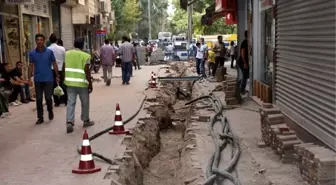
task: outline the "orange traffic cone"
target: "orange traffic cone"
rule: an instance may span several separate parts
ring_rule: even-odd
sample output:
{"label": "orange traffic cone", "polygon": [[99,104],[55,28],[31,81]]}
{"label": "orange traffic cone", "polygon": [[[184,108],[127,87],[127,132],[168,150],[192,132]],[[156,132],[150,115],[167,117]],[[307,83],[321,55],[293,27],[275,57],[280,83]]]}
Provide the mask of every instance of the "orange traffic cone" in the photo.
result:
{"label": "orange traffic cone", "polygon": [[129,134],[129,131],[126,131],[123,124],[120,108],[119,104],[116,105],[116,110],[114,123],[113,130],[108,133],[110,134]]}
{"label": "orange traffic cone", "polygon": [[92,152],[91,148],[87,131],[85,129],[83,136],[83,141],[81,150],[80,155],[81,153],[81,158],[79,163],[79,167],[72,170],[72,173],[81,174],[89,174],[101,171],[101,169],[100,167],[96,167],[93,159]]}
{"label": "orange traffic cone", "polygon": [[157,88],[156,79],[155,78],[151,78],[150,82],[149,83],[149,87],[152,88]]}

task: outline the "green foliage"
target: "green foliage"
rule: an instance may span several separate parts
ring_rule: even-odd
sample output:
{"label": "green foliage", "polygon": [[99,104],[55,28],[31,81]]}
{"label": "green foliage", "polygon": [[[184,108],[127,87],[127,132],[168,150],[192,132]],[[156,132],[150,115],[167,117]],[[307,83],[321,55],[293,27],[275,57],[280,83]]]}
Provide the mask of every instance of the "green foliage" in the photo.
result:
{"label": "green foliage", "polygon": [[[153,39],[157,39],[158,32],[163,31],[167,31],[165,30],[166,28],[168,23],[167,19],[168,15],[167,14],[168,0],[151,0],[150,11],[151,9],[151,34]],[[148,8],[148,0],[139,0],[140,8],[142,12],[141,21],[139,22],[137,31],[140,38],[147,38],[149,33]]]}
{"label": "green foliage", "polygon": [[111,5],[114,11],[115,11],[116,23],[116,27],[114,30],[113,35],[109,35],[109,38],[118,39],[118,40],[124,35],[128,35],[136,29],[136,25],[141,18],[141,12],[138,5],[138,1],[136,0],[111,0]]}
{"label": "green foliage", "polygon": [[[205,26],[201,25],[201,18],[205,13],[205,8],[211,6],[209,5],[214,3],[214,1],[212,0],[207,0],[202,3],[204,7],[203,8],[203,12],[201,13],[194,11],[193,12],[193,31],[194,35],[198,35],[200,34],[204,35],[225,34],[232,34],[237,32],[237,28],[236,25],[226,25],[225,22],[225,18],[221,18],[216,20],[213,24],[209,26]],[[184,10],[180,8],[179,0],[173,0],[173,4],[176,9],[174,14],[172,17],[172,19],[169,24],[170,31],[171,31],[175,34],[177,34],[183,32],[187,32],[187,27],[188,27],[187,23],[188,19],[187,12]],[[200,4],[197,4],[198,8],[199,8]]]}

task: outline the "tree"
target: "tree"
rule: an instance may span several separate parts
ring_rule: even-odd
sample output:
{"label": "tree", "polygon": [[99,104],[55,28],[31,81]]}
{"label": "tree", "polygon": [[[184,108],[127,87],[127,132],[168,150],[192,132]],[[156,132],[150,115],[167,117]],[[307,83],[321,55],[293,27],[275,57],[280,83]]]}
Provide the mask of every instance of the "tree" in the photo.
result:
{"label": "tree", "polygon": [[[200,6],[204,6],[203,8],[203,12],[201,13],[194,11],[193,12],[193,31],[194,35],[198,35],[200,34],[204,35],[223,34],[232,34],[237,32],[237,28],[236,25],[226,25],[225,22],[225,18],[221,18],[216,20],[212,25],[206,26],[201,24],[201,18],[205,13],[205,8],[210,6],[210,4],[214,3],[214,2],[210,0],[206,0],[205,3],[197,5],[199,10]],[[175,34],[182,32],[187,32],[187,26],[188,16],[186,11],[180,8],[179,0],[173,0],[173,4],[176,9],[176,10],[169,25],[170,25],[170,30]]]}
{"label": "tree", "polygon": [[122,13],[121,14],[121,21],[122,19],[121,26],[122,30],[128,33],[135,31],[136,26],[137,22],[141,20],[141,16],[140,18],[141,13],[138,5],[137,0],[125,0],[125,1]]}
{"label": "tree", "polygon": [[[168,25],[167,19],[168,15],[167,14],[168,0],[151,0],[150,10],[151,12],[151,32],[152,38],[156,38],[158,34],[158,32],[162,31],[166,31],[167,23]],[[138,25],[138,33],[140,38],[147,38],[149,33],[148,8],[148,0],[139,0],[139,5],[142,12],[141,18],[142,18]]]}
{"label": "tree", "polygon": [[112,8],[115,12],[115,17],[116,25],[112,38],[118,40],[124,35],[129,35],[130,33],[135,31],[137,26],[137,22],[141,19],[141,12],[138,5],[138,1],[136,0],[112,0],[111,3]]}

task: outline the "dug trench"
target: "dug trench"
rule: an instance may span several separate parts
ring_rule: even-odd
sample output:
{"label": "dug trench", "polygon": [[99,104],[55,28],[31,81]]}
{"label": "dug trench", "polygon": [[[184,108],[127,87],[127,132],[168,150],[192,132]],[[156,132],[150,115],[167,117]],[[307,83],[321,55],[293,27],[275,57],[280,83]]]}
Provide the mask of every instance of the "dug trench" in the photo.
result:
{"label": "dug trench", "polygon": [[[193,134],[188,131],[193,107],[191,106],[186,107],[185,103],[194,98],[192,94],[192,82],[162,82],[159,88],[147,90],[147,98],[143,108],[148,114],[144,117],[139,119],[136,125],[132,131],[132,136],[125,136],[123,143],[126,147],[124,155],[120,157],[117,172],[116,178],[112,181],[111,185],[160,185],[158,184],[173,185],[182,184],[195,185],[201,181],[202,177],[202,171],[200,166],[194,164],[190,154],[197,144]],[[164,68],[159,71],[167,76],[184,76],[189,72],[183,64],[174,64],[168,68]],[[177,92],[182,90],[182,93]]]}

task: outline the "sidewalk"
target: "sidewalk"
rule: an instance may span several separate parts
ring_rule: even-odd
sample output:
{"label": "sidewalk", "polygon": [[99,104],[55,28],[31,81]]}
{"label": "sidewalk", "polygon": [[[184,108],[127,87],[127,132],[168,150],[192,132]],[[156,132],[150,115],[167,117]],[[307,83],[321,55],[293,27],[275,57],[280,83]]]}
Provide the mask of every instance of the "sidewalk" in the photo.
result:
{"label": "sidewalk", "polygon": [[[269,148],[259,148],[258,143],[261,137],[259,106],[252,100],[246,99],[241,108],[225,110],[225,114],[230,124],[232,130],[240,141],[241,154],[236,168],[242,185],[304,185],[303,179],[302,179],[298,168],[293,164],[283,164],[278,156]],[[196,155],[200,161],[204,173],[205,173],[209,158],[210,158],[214,150],[214,146],[213,141],[209,134],[209,123],[199,122],[195,123],[197,146],[198,150]],[[221,83],[204,82],[197,88],[201,91],[199,93],[205,92],[213,89]],[[230,160],[230,147],[222,152],[222,160],[220,164],[221,168],[224,169]],[[209,110],[203,109],[196,111],[196,114],[206,116],[214,116],[214,111],[209,114]],[[223,101],[224,99],[224,92],[217,91],[213,93]],[[228,185],[234,185],[230,182],[227,182]]]}
{"label": "sidewalk", "polygon": [[[65,121],[66,109],[62,104],[59,108],[54,108],[55,119],[52,121],[45,120],[45,123],[41,125],[35,125],[36,117],[35,104],[33,103],[16,107],[10,107],[11,115],[7,118],[0,120],[0,144],[1,148],[0,165],[2,169],[0,172],[0,185],[59,185],[76,184],[87,185],[98,184],[103,185],[111,184],[110,179],[103,180],[109,165],[96,159],[96,165],[102,167],[102,172],[89,175],[76,175],[71,173],[72,168],[78,166],[79,160],[79,156],[76,151],[77,147],[81,144],[83,132],[82,123],[80,119],[80,102],[78,98],[76,112],[76,123],[74,132],[70,134],[66,134]],[[157,71],[160,66],[143,66],[142,70],[136,70],[129,86],[122,86],[120,78],[113,78],[110,88],[102,82],[94,83],[94,89],[91,98],[90,117],[97,125],[87,129],[90,136],[104,129],[113,125],[116,103],[120,104],[123,119],[126,119],[136,112],[140,105],[146,85],[152,71]],[[107,157],[112,158],[116,155],[121,148],[120,143],[123,136],[118,136],[106,134],[91,142],[92,151],[102,154]],[[120,68],[113,68],[113,76],[121,76]],[[131,128],[137,120],[136,118],[126,126]],[[94,78],[100,78],[101,74],[96,74]],[[45,111],[45,118],[47,118],[47,111]]]}

